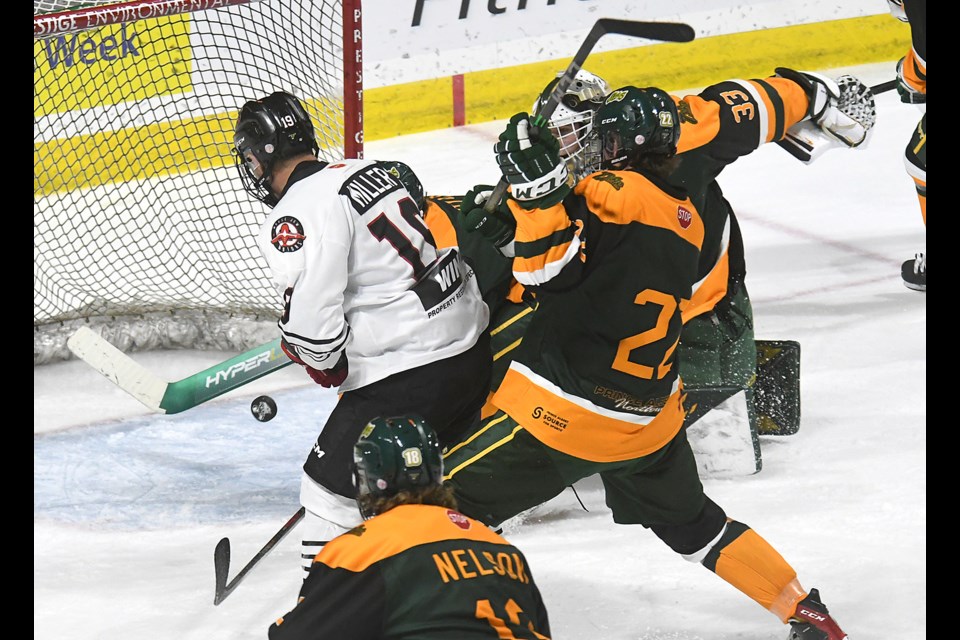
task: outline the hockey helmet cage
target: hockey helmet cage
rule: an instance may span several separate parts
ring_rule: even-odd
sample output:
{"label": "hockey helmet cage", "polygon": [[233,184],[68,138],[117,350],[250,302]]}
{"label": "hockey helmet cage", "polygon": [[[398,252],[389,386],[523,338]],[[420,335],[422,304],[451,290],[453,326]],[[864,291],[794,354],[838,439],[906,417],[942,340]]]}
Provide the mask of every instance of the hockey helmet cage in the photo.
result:
{"label": "hockey helmet cage", "polygon": [[[610,91],[610,86],[604,79],[584,69],[580,69],[565,92],[549,120],[549,128],[560,145],[560,155],[567,160],[568,169],[577,180],[597,168],[595,159],[591,160],[587,156],[587,144],[593,121],[593,115]],[[549,82],[534,102],[531,113],[538,114],[558,84],[564,72],[559,72],[556,77]]]}
{"label": "hockey helmet cage", "polygon": [[233,138],[235,160],[245,190],[253,196],[270,207],[276,206],[278,199],[267,186],[277,161],[308,152],[315,156],[319,151],[311,119],[300,101],[290,93],[277,91],[264,98],[246,102],[240,111]]}
{"label": "hockey helmet cage", "polygon": [[673,156],[676,152],[680,131],[678,108],[673,98],[662,90],[654,87],[640,88],[633,86],[625,86],[611,92],[594,116],[593,137],[599,145],[602,156],[600,166],[605,169],[621,169],[635,164],[640,158],[650,155]]}
{"label": "hockey helmet cage", "polygon": [[401,491],[442,484],[443,467],[438,436],[421,417],[413,415],[394,417],[376,417],[364,427],[354,449],[354,481],[357,491],[357,499],[361,514],[365,520],[377,514],[371,510],[370,499],[391,497]]}

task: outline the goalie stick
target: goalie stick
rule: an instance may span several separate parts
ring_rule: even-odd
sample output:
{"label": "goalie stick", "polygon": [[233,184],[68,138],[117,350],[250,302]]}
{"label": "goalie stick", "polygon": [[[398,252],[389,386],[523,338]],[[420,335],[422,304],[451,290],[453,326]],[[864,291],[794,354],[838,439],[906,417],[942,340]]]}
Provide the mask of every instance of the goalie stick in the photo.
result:
{"label": "goalie stick", "polygon": [[215,589],[214,606],[218,605],[232,593],[249,571],[293,530],[303,517],[305,513],[305,508],[301,507],[276,533],[232,580],[228,583],[227,579],[231,554],[229,538],[224,537],[219,541],[214,551]]}
{"label": "goalie stick", "polygon": [[[670,42],[689,42],[695,38],[695,31],[690,25],[682,23],[658,22],[646,22],[604,18],[600,18],[593,26],[546,101],[531,123],[537,127],[548,121],[598,40],[607,33]],[[490,215],[503,198],[509,185],[505,178],[502,177],[483,206],[485,212]]]}
{"label": "goalie stick", "polygon": [[175,414],[194,407],[293,363],[281,350],[279,338],[254,348],[204,370],[177,381],[169,382],[160,378],[138,363],[88,327],[81,327],[66,341],[70,351],[151,410],[168,414]]}

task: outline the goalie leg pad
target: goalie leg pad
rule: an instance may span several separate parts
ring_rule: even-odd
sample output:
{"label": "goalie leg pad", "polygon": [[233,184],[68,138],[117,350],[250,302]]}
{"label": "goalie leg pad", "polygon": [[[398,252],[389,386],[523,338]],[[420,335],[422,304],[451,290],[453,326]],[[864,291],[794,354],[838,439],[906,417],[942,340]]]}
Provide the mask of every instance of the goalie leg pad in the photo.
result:
{"label": "goalie leg pad", "polygon": [[701,477],[727,478],[751,475],[760,471],[762,467],[761,451],[756,418],[752,416],[752,389],[724,387],[692,389],[686,389],[687,397],[684,405],[688,408],[687,437],[694,454]]}

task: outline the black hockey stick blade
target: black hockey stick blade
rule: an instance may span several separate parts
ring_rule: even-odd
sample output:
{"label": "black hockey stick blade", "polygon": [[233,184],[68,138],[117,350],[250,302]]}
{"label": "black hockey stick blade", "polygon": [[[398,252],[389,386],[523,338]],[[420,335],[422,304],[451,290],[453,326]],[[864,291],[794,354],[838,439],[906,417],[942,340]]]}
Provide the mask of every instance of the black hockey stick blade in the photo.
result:
{"label": "black hockey stick blade", "polygon": [[592,50],[601,37],[608,34],[622,35],[671,42],[689,42],[695,38],[695,31],[689,24],[681,23],[646,22],[603,18],[596,22],[541,109],[537,116],[540,121],[547,121],[555,110]]}
{"label": "black hockey stick blade", "polygon": [[[647,22],[605,18],[601,18],[595,23],[539,112],[533,124],[546,122],[555,110],[592,50],[601,37],[608,34],[622,35],[669,42],[689,42],[695,38],[695,31],[690,25],[683,23],[659,22]],[[491,214],[504,197],[509,183],[502,177],[483,206],[486,213]]]}
{"label": "black hockey stick blade", "polygon": [[230,555],[230,544],[229,539],[225,537],[219,541],[215,549],[214,557],[215,573],[215,592],[214,605],[218,605],[229,593],[227,590],[227,580],[229,571]]}
{"label": "black hockey stick blade", "polygon": [[297,512],[288,520],[233,579],[227,582],[230,559],[230,545],[228,537],[221,539],[215,549],[214,557],[215,571],[215,592],[214,605],[218,605],[232,593],[251,569],[292,531],[305,514],[305,508],[301,506]]}

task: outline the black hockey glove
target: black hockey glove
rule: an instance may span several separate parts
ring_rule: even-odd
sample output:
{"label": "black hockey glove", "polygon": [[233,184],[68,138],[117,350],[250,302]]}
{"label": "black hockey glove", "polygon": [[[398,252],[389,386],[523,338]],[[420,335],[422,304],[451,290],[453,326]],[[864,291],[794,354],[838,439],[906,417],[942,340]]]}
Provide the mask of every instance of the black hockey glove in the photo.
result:
{"label": "black hockey glove", "polygon": [[512,257],[511,246],[515,235],[516,223],[504,199],[489,215],[483,208],[495,187],[487,185],[477,185],[467,192],[461,201],[461,213],[466,228],[479,233],[505,255]]}

